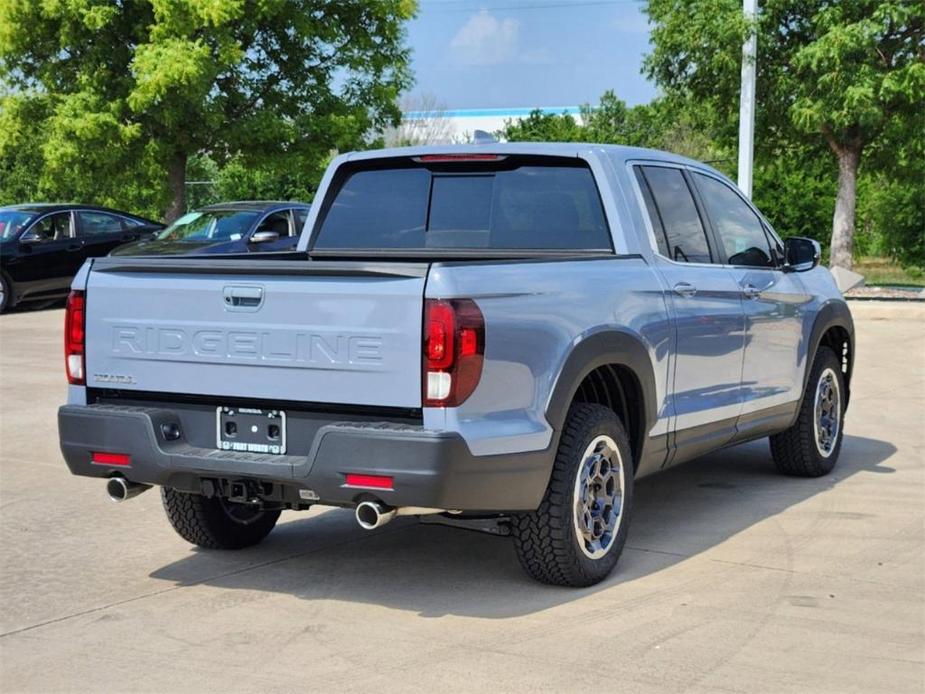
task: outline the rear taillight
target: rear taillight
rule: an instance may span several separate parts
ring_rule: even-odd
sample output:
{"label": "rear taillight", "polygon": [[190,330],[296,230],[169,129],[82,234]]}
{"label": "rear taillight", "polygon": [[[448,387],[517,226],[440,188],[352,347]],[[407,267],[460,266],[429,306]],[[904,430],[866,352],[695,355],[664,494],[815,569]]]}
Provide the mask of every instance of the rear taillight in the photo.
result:
{"label": "rear taillight", "polygon": [[69,383],[75,385],[83,385],[85,381],[85,362],[84,358],[85,332],[85,294],[80,291],[71,291],[67,300],[65,319],[65,334],[64,339],[66,372]]}
{"label": "rear taillight", "polygon": [[423,367],[423,405],[434,407],[454,407],[463,403],[474,391],[481,377],[485,339],[484,317],[475,302],[468,299],[438,300],[429,299],[425,301]]}

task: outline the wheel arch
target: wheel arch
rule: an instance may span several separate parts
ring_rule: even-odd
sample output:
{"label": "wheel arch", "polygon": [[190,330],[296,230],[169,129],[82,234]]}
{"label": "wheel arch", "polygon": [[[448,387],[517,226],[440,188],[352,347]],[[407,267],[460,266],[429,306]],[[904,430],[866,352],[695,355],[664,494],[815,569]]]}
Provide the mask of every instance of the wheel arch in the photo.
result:
{"label": "wheel arch", "polygon": [[855,340],[853,319],[846,303],[833,301],[823,305],[816,316],[810,336],[803,378],[803,388],[801,392],[805,392],[812,367],[820,346],[826,346],[832,349],[841,362],[845,385],[845,402],[846,410],[850,397],[850,385],[855,354]]}
{"label": "wheel arch", "polygon": [[657,417],[657,400],[655,376],[648,349],[640,337],[628,331],[608,329],[587,336],[575,345],[567,356],[560,371],[546,408],[546,418],[556,432],[561,432],[571,405],[576,402],[596,403],[610,407],[620,416],[629,436],[636,469],[645,456],[648,432],[654,427]]}

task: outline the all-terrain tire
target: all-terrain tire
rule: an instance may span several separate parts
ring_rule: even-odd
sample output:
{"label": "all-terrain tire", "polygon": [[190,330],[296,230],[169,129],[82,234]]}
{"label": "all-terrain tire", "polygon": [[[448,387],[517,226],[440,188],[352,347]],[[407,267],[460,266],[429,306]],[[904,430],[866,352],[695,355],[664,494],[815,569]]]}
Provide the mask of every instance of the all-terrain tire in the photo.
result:
{"label": "all-terrain tire", "polygon": [[0,273],[0,314],[5,313],[8,309],[12,307],[14,303],[12,293],[13,289],[12,284],[3,273]]}
{"label": "all-terrain tire", "polygon": [[[845,383],[840,361],[833,350],[825,346],[819,346],[803,396],[796,422],[786,431],[770,437],[770,447],[772,458],[778,471],[782,474],[805,477],[819,477],[830,473],[836,464],[842,444],[844,424],[845,396]],[[816,421],[816,397],[822,375],[832,372],[837,382],[839,424],[835,440],[827,454],[823,454],[817,444]]]}
{"label": "all-terrain tire", "polygon": [[[633,502],[633,462],[629,439],[622,424],[613,411],[600,405],[578,404],[571,408],[562,433],[550,480],[542,502],[536,511],[514,515],[511,520],[512,534],[519,560],[526,573],[538,581],[559,586],[580,587],[594,585],[608,576],[614,568],[625,544]],[[601,436],[609,437],[616,445],[623,471],[620,513],[615,532],[605,554],[597,558],[591,558],[583,550],[584,542],[580,539],[575,518],[578,488],[576,480],[587,459],[585,454],[590,445]]]}
{"label": "all-terrain tire", "polygon": [[[184,493],[168,487],[162,487],[161,492],[163,504],[168,518],[175,531],[185,540],[200,547],[212,549],[239,549],[258,544],[270,533],[279,518],[280,510],[245,509],[242,505],[225,502],[218,497],[208,498],[201,495]],[[239,517],[233,517],[229,511],[233,513],[247,510],[251,513],[239,513]]]}

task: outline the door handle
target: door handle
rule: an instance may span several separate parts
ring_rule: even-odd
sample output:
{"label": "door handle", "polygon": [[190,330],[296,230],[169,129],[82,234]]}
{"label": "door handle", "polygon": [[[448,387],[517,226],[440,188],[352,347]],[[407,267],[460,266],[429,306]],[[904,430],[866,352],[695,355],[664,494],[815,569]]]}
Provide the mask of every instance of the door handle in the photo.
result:
{"label": "door handle", "polygon": [[749,283],[742,287],[742,292],[746,298],[752,299],[756,299],[761,295],[761,290],[753,285]]}
{"label": "door handle", "polygon": [[686,298],[690,298],[696,295],[698,289],[693,285],[686,282],[681,282],[674,285],[673,291],[680,296]]}
{"label": "door handle", "polygon": [[77,251],[82,249],[83,245],[82,243],[74,243],[67,246],[67,250],[70,251]]}
{"label": "door handle", "polygon": [[251,311],[256,310],[261,306],[263,299],[263,288],[251,286],[226,286],[223,291],[224,302],[227,310]]}

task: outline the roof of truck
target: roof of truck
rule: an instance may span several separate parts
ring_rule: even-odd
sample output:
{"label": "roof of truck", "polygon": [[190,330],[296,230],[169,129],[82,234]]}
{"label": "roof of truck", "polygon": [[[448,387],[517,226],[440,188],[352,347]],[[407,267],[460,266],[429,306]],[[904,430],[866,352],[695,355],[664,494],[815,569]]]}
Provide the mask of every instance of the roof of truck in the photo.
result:
{"label": "roof of truck", "polygon": [[707,164],[679,155],[659,150],[618,145],[587,143],[515,142],[498,143],[453,145],[426,145],[352,152],[345,155],[347,160],[357,160],[379,158],[417,156],[432,154],[511,154],[549,156],[574,157],[590,151],[601,151],[613,158],[623,161],[638,159],[674,162],[711,169]]}

